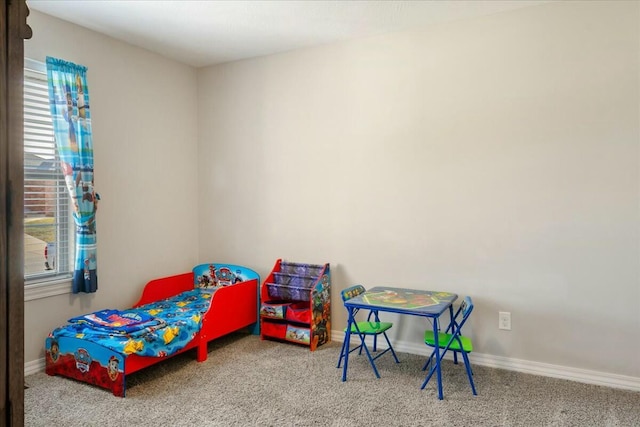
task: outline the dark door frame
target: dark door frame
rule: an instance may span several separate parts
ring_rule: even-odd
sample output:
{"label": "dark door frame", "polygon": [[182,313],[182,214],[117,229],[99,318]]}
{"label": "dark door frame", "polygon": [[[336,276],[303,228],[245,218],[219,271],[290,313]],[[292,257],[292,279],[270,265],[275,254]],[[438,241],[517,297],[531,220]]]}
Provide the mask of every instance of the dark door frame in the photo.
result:
{"label": "dark door frame", "polygon": [[0,12],[0,185],[0,373],[3,385],[0,389],[0,426],[24,426],[24,287],[23,186],[24,182],[23,161],[23,116],[24,40],[31,37],[31,30],[26,21],[29,12],[25,0],[3,0]]}

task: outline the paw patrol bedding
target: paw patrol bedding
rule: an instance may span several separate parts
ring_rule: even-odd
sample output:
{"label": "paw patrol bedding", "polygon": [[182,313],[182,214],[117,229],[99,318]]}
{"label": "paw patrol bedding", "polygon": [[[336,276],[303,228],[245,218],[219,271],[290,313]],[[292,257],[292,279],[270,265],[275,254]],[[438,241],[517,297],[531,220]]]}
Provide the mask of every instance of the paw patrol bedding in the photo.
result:
{"label": "paw patrol bedding", "polygon": [[174,297],[144,305],[137,308],[123,311],[113,310],[103,310],[70,319],[68,324],[51,332],[51,338],[70,337],[84,339],[126,355],[135,354],[142,356],[164,357],[172,355],[188,344],[200,329],[203,315],[209,309],[213,295],[217,288],[197,288],[191,291],[184,292]]}

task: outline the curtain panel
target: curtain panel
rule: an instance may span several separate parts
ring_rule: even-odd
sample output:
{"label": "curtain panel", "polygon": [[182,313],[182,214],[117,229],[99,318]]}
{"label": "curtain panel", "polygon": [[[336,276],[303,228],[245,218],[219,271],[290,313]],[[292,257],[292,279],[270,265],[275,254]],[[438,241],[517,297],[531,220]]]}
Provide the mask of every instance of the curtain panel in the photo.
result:
{"label": "curtain panel", "polygon": [[60,165],[73,208],[73,217],[76,225],[75,238],[75,253],[72,292],[76,293],[83,292],[90,293],[97,292],[96,213],[99,196],[94,192],[94,163],[89,95],[86,77],[86,67],[48,56],[46,60],[50,106],[54,129],[55,141],[60,160]]}

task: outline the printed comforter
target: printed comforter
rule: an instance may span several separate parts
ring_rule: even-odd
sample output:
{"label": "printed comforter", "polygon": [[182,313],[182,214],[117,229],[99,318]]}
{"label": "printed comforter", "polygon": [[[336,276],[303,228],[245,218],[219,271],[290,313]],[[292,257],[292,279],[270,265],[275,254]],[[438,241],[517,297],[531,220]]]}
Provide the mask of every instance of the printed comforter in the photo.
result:
{"label": "printed comforter", "polygon": [[202,316],[210,307],[212,296],[217,288],[198,288],[191,291],[182,292],[177,296],[124,311],[112,310],[105,310],[69,319],[70,324],[55,329],[51,334],[52,338],[69,337],[85,339],[125,355],[133,354],[156,357],[170,356],[187,345],[201,328]]}

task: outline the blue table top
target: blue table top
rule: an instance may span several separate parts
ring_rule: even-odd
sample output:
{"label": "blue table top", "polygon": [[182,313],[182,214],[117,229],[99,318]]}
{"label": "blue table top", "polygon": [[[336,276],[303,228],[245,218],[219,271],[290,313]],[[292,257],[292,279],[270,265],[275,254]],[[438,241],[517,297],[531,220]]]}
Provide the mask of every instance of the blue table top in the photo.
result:
{"label": "blue table top", "polygon": [[345,301],[345,307],[369,309],[375,309],[382,311],[431,317],[438,316],[450,306],[452,302],[456,300],[458,295],[453,293],[410,289],[391,287],[375,287],[358,296]]}

